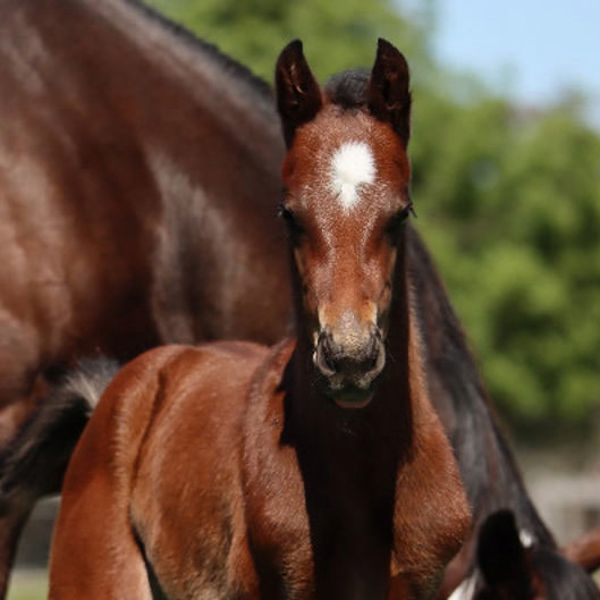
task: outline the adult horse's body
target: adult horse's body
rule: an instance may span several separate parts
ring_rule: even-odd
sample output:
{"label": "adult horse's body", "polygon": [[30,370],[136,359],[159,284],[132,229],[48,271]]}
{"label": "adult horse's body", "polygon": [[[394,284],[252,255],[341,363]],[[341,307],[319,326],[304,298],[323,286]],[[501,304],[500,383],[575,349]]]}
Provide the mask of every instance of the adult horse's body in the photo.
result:
{"label": "adult horse's body", "polygon": [[[112,0],[8,0],[0,3],[0,357],[0,447],[4,450],[30,410],[46,400],[49,384],[77,356],[102,351],[125,360],[160,342],[236,337],[272,342],[284,333],[291,305],[282,234],[274,221],[280,184],[278,176],[283,147],[270,96],[249,74],[211,48],[189,40],[133,4]],[[0,526],[0,598],[19,529],[38,490],[7,503]]]}
{"label": "adult horse's body", "polygon": [[[12,437],[21,413],[42,393],[49,378],[75,355],[100,349],[118,357],[129,357],[165,339],[184,341],[236,336],[273,341],[282,333],[289,308],[288,284],[275,275],[285,273],[282,236],[273,223],[279,186],[276,176],[283,151],[270,97],[245,72],[207,46],[193,46],[131,4],[115,1],[59,0],[19,1],[0,3],[0,260],[1,264],[0,359],[0,443]],[[269,268],[276,277],[264,275]]]}
{"label": "adult horse's body", "polygon": [[[279,165],[284,152],[271,99],[264,86],[209,47],[157,19],[135,4],[113,0],[3,0],[0,4],[0,356],[0,438],[4,449],[31,409],[41,408],[3,456],[0,535],[0,597],[4,591],[18,531],[37,497],[58,489],[68,452],[62,445],[57,460],[48,447],[35,456],[36,478],[19,461],[44,418],[48,386],[78,355],[100,350],[124,359],[156,343],[234,337],[273,342],[287,330],[287,307],[291,302],[281,232],[273,216],[279,196]],[[530,502],[512,458],[488,408],[485,392],[461,329],[425,247],[409,227],[408,256],[427,354],[427,375],[439,413],[453,443],[477,523],[496,507],[513,507],[520,528],[527,528],[547,547],[555,546]],[[75,441],[82,428],[77,418],[58,438],[59,445]],[[474,561],[471,543],[455,575],[458,582]]]}
{"label": "adult horse's body", "polygon": [[349,92],[345,79],[321,92],[296,41],[284,49],[277,65],[278,104],[289,148],[285,161],[283,214],[288,228],[296,311],[297,337],[275,346],[271,353],[248,343],[220,342],[198,347],[165,346],[138,358],[121,372],[100,400],[67,471],[51,557],[50,598],[57,600],[124,597],[149,598],[154,592],[169,598],[395,600],[431,599],[451,557],[459,550],[471,522],[455,458],[425,387],[417,319],[412,307],[406,265],[406,235],[403,223],[410,209],[407,145],[410,104],[407,62],[393,46],[381,40],[368,87]]}

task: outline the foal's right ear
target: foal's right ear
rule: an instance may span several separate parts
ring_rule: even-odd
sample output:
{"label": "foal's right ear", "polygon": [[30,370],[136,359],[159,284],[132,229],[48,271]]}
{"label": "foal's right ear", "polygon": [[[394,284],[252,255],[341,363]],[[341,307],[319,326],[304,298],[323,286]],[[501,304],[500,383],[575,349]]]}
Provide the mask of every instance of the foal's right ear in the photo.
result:
{"label": "foal's right ear", "polygon": [[278,110],[281,118],[285,140],[288,147],[291,145],[297,128],[313,119],[322,105],[321,91],[305,59],[302,48],[302,41],[294,40],[283,49],[277,61],[275,75]]}

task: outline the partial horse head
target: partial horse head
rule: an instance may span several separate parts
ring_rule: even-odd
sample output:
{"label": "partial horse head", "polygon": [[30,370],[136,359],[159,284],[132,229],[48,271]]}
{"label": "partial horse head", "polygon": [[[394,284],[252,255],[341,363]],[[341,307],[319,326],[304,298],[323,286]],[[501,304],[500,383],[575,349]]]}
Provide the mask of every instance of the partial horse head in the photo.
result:
{"label": "partial horse head", "polygon": [[301,41],[294,41],[283,50],[276,67],[276,84],[279,110],[288,151],[283,168],[284,195],[282,208],[292,245],[296,297],[304,328],[299,334],[314,345],[313,360],[325,389],[343,406],[363,406],[368,402],[386,361],[385,341],[393,295],[394,272],[404,260],[404,234],[402,225],[410,213],[408,144],[410,107],[409,74],[407,62],[401,53],[385,40],[379,40],[377,55],[367,86],[355,72],[340,76],[324,90],[320,89],[303,55]]}
{"label": "partial horse head", "polygon": [[481,527],[477,551],[478,566],[483,576],[484,584],[476,595],[474,600],[600,600],[600,593],[593,581],[578,564],[571,562],[561,555],[559,551],[545,546],[539,546],[519,534],[513,513],[508,510],[501,510],[489,516]]}

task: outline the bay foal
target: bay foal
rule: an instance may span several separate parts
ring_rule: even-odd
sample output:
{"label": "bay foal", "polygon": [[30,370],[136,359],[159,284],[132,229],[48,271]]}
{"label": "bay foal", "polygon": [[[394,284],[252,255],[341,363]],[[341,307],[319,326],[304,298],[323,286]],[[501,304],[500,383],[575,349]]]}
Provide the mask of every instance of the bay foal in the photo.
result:
{"label": "bay foal", "polygon": [[[0,599],[3,595],[19,532],[37,497],[59,491],[69,455],[87,420],[87,408],[65,421],[56,393],[48,393],[77,358],[98,349],[123,361],[156,344],[239,337],[271,344],[285,333],[291,303],[283,231],[272,217],[281,191],[279,172],[284,149],[270,90],[240,65],[134,0],[4,0],[0,5],[0,206],[9,209],[0,222],[0,404]],[[474,570],[476,531],[489,513],[502,507],[514,510],[519,529],[525,529],[546,549],[559,550],[529,498],[513,456],[488,404],[487,394],[461,326],[429,254],[416,230],[408,224],[406,233],[411,281],[427,354],[427,380],[439,414],[454,447],[473,512],[474,531],[450,573],[444,590],[451,590]],[[569,575],[562,583],[580,591],[589,582]],[[550,583],[558,571],[554,568],[541,573]],[[596,597],[580,593],[578,600]]]}
{"label": "bay foal", "polygon": [[453,454],[425,389],[419,334],[407,284],[405,222],[410,212],[408,144],[410,103],[408,68],[403,56],[390,44],[381,40],[367,89],[358,89],[352,79],[343,78],[322,92],[304,59],[300,42],[292,42],[281,54],[276,69],[278,104],[288,149],[283,168],[284,195],[282,214],[287,224],[297,320],[297,336],[270,349],[249,343],[223,342],[196,347],[168,346],[151,351],[123,368],[106,390],[77,447],[67,473],[51,559],[50,598],[304,598],[335,599],[431,598],[448,562],[461,546],[470,524],[469,511]]}

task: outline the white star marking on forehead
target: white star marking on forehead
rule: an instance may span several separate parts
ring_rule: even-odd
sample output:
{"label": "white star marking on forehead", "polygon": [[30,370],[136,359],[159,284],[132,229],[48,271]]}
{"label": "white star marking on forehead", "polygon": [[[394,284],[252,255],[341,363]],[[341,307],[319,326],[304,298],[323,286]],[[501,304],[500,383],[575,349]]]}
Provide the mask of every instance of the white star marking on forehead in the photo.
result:
{"label": "white star marking on forehead", "polygon": [[331,172],[332,180],[331,185],[342,206],[346,210],[352,209],[360,200],[359,189],[361,185],[370,184],[375,180],[376,171],[373,153],[367,144],[363,142],[350,142],[342,145],[333,155]]}

